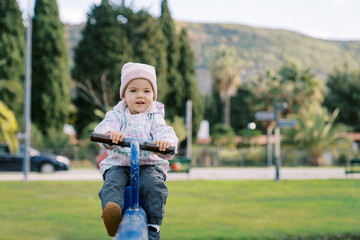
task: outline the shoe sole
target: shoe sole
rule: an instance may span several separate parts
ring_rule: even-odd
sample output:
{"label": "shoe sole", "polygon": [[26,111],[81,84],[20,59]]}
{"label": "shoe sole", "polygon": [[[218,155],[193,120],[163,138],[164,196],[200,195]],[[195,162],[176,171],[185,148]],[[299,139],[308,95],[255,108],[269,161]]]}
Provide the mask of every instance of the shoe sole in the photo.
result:
{"label": "shoe sole", "polygon": [[122,215],[120,207],[115,203],[113,202],[108,202],[103,211],[103,221],[107,230],[109,236],[113,237],[116,233],[121,220]]}

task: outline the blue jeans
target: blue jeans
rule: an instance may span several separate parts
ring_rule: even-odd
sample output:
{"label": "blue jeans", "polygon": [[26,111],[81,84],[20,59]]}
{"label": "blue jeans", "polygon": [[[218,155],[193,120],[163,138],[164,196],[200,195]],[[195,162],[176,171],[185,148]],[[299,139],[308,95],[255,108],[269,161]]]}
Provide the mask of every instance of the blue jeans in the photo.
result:
{"label": "blue jeans", "polygon": [[[148,224],[152,224],[161,225],[165,211],[165,206],[168,194],[168,189],[165,183],[166,176],[162,169],[153,165],[140,166],[139,177],[139,193],[143,199],[144,209],[147,214],[147,218]],[[102,210],[106,205],[110,201],[117,203],[122,210],[124,205],[124,198],[125,186],[130,182],[130,167],[114,166],[107,170],[103,175],[104,182],[103,186],[98,195],[101,201]]]}

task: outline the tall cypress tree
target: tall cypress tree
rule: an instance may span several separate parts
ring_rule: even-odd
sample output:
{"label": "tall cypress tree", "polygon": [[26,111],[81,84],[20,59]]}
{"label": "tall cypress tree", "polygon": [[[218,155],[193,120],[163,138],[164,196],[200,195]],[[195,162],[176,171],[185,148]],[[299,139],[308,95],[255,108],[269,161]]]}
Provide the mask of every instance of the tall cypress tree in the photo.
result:
{"label": "tall cypress tree", "polygon": [[105,112],[120,100],[119,92],[121,71],[123,64],[134,59],[132,47],[129,42],[124,24],[128,21],[124,16],[120,15],[118,9],[107,0],[103,0],[99,6],[94,5],[91,11],[88,15],[88,19],[85,27],[82,33],[82,38],[75,50],[75,65],[72,71],[72,76],[76,83],[77,94],[74,102],[77,108],[77,117],[75,124],[77,131],[81,132],[89,123],[101,120],[93,113],[97,109]]}
{"label": "tall cypress tree", "polygon": [[161,24],[164,35],[167,40],[165,47],[167,55],[167,81],[169,86],[169,90],[166,97],[165,101],[167,112],[167,118],[173,120],[174,116],[179,115],[183,111],[184,87],[183,82],[179,73],[178,72],[178,66],[180,57],[179,48],[179,38],[176,32],[175,25],[170,12],[168,5],[167,0],[162,0],[161,5],[161,14],[159,19]]}
{"label": "tall cypress tree", "polygon": [[0,92],[0,98],[15,114],[18,122],[22,124],[23,100],[23,87],[25,55],[25,28],[23,24],[20,10],[16,0],[2,0],[0,3],[0,79],[1,83]]}
{"label": "tall cypress tree", "polygon": [[182,107],[183,111],[178,114],[180,115],[185,116],[185,104],[187,100],[192,100],[193,111],[192,112],[193,119],[192,124],[193,132],[196,136],[200,123],[203,118],[203,114],[204,108],[203,103],[203,99],[198,88],[197,84],[195,80],[195,66],[194,55],[190,45],[186,29],[182,27],[179,37],[180,56],[181,56],[178,67],[178,71],[180,74],[183,82],[184,90],[184,94],[182,103]]}
{"label": "tall cypress tree", "polygon": [[37,0],[35,6],[35,15],[33,19],[32,54],[32,120],[45,135],[51,129],[62,130],[63,126],[68,120],[68,110],[70,99],[69,93],[70,81],[68,70],[68,60],[66,43],[64,25],[60,22],[57,0]]}

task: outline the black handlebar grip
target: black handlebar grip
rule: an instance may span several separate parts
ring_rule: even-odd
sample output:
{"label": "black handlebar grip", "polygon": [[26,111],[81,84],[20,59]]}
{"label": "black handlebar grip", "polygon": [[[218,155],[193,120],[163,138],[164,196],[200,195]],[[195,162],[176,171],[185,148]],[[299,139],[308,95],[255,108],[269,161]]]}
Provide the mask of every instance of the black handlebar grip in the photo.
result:
{"label": "black handlebar grip", "polygon": [[[98,133],[92,132],[91,135],[91,141],[109,144],[110,145],[117,145],[125,147],[131,147],[131,141],[127,140],[120,141],[116,144],[112,142],[109,135]],[[174,155],[175,153],[175,147],[171,146],[164,151],[160,151],[158,147],[157,147],[155,143],[143,142],[141,143],[139,143],[139,149],[144,150],[162,153],[163,154],[169,154]]]}
{"label": "black handlebar grip", "polygon": [[112,142],[109,135],[98,133],[92,132],[91,135],[91,141],[97,142],[104,143],[111,145],[117,145],[125,147],[130,147],[131,145],[131,143],[130,142],[125,140],[121,141],[120,141],[116,144]]}

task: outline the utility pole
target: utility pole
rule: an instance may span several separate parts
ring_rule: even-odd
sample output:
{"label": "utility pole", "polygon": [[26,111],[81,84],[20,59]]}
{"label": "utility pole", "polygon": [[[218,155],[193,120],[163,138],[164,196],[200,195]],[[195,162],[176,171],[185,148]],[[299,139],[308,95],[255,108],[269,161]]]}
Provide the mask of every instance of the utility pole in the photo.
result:
{"label": "utility pole", "polygon": [[23,132],[24,140],[24,153],[23,164],[24,182],[28,181],[28,173],[30,168],[30,164],[29,153],[28,149],[30,145],[31,119],[31,61],[32,53],[31,55],[32,43],[32,17],[33,7],[32,0],[28,0],[27,11],[28,12],[27,19],[26,43],[26,51],[25,74],[25,81],[24,85],[25,89],[24,104],[24,134]]}
{"label": "utility pole", "polygon": [[192,158],[192,101],[190,100],[189,99],[186,103],[186,120],[187,138],[187,145],[186,149],[187,149],[186,153],[186,157],[190,159]]}

